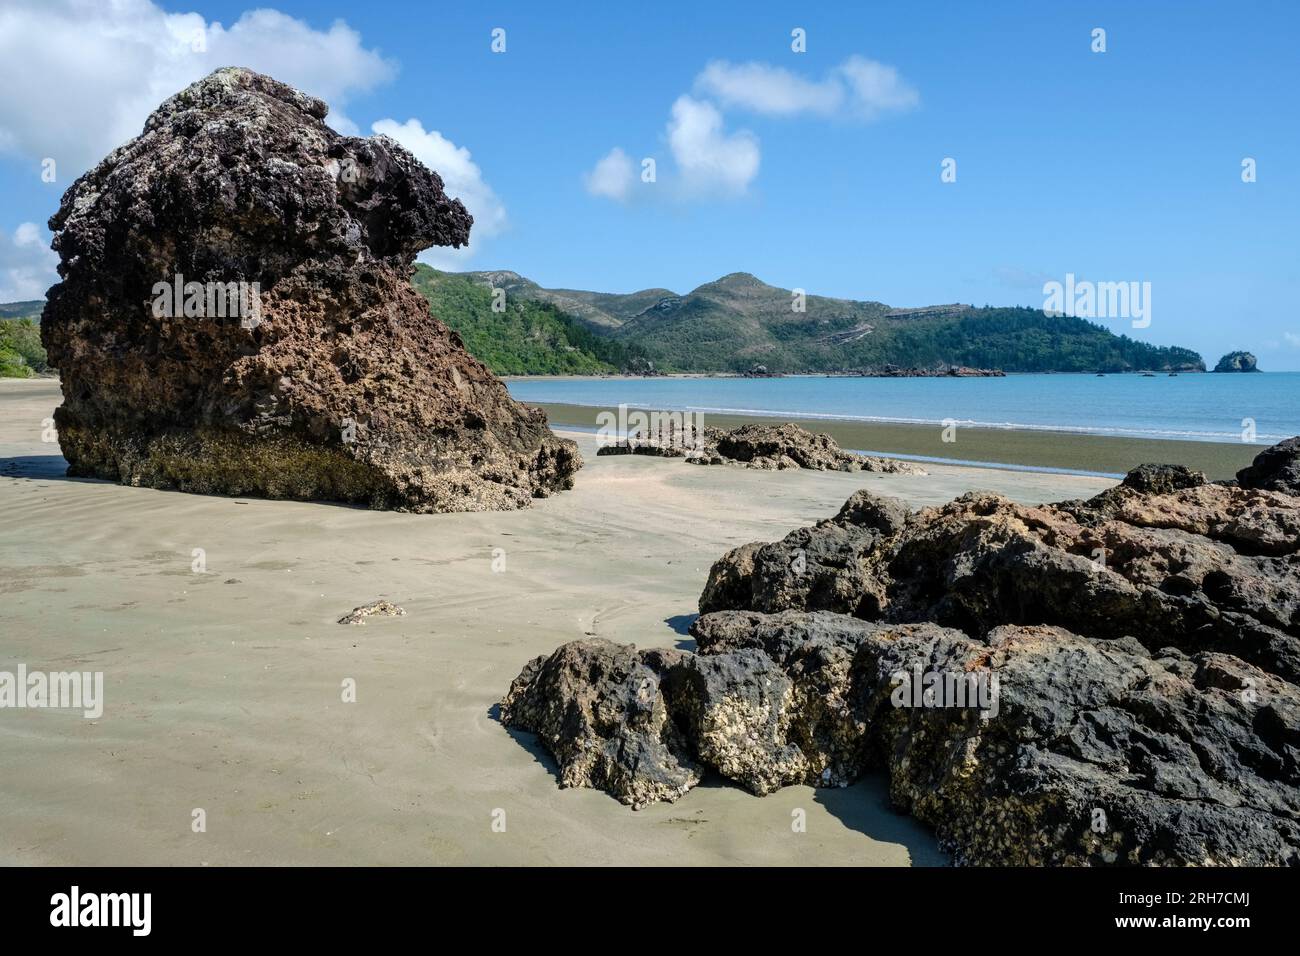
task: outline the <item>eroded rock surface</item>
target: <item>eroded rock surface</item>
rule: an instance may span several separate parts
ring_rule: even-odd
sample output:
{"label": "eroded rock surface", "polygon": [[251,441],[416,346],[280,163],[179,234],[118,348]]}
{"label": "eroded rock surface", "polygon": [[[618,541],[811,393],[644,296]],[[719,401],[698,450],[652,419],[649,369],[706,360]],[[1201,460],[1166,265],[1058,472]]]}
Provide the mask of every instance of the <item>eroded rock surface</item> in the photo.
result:
{"label": "eroded rock surface", "polygon": [[[472,220],[460,202],[446,197],[441,179],[390,138],[342,137],[325,125],[326,104],[263,75],[234,68],[220,70],[169,99],[150,116],[143,132],[73,183],[50,222],[62,280],[50,292],[42,323],[43,341],[61,376],[65,400],[54,418],[71,474],[204,493],[349,501],[413,511],[510,509],[570,486],[581,460],[574,444],[551,434],[542,411],[520,405],[442,323],[408,282],[414,256],[431,245],[460,246],[467,243]],[[183,295],[163,299],[161,289],[179,285]]]}
{"label": "eroded rock surface", "polygon": [[[790,783],[843,787],[873,768],[887,771],[893,804],[928,824],[958,863],[1008,865],[1148,864],[1271,865],[1300,863],[1300,694],[1294,686],[1226,654],[1150,651],[1131,637],[1099,642],[1053,627],[1003,626],[981,639],[931,624],[887,625],[827,612],[727,612],[702,616],[694,628],[701,652],[653,652],[653,665],[642,664],[632,650],[611,645],[592,658],[590,642],[575,642],[529,664],[507,697],[575,722],[567,731],[545,716],[508,709],[506,722],[527,729],[543,725],[542,739],[557,757],[563,784],[597,786],[634,805],[679,798],[706,767],[760,795]],[[980,677],[991,696],[958,706],[897,701],[902,676],[916,673]]]}
{"label": "eroded rock surface", "polygon": [[782,610],[829,610],[893,622],[931,621],[982,636],[1002,624],[1051,624],[1094,638],[1133,635],[1154,650],[1166,646],[1231,653],[1289,681],[1300,682],[1300,499],[1268,490],[1193,483],[1164,493],[1147,493],[1129,485],[1110,490],[1089,501],[1027,507],[991,493],[973,492],[942,506],[903,515],[900,504],[859,492],[835,518],[792,532],[779,542],[736,548],[714,564],[700,600],[701,613],[725,609]]}
{"label": "eroded rock surface", "polygon": [[768,470],[799,468],[814,470],[863,471],[915,475],[926,475],[925,471],[917,465],[900,460],[861,455],[843,450],[828,434],[811,432],[793,423],[774,424],[752,423],[729,430],[705,428],[705,440],[699,453],[686,459],[693,464],[728,464]]}
{"label": "eroded rock surface", "polygon": [[[1236,485],[1208,484],[1203,475],[1173,466],[1144,466],[1095,499],[1031,507],[988,493],[967,494],[944,506],[911,511],[901,502],[858,491],[835,516],[771,544],[744,544],[714,564],[692,630],[699,653],[653,651],[656,699],[673,731],[673,760],[714,771],[759,795],[791,783],[844,786],[874,768],[888,773],[893,804],[928,824],[957,863],[1011,865],[1298,865],[1300,856],[1300,498],[1261,485],[1288,473],[1300,444],[1293,440],[1260,455],[1253,474]],[[529,664],[510,692],[562,704],[590,690],[581,680],[557,697],[536,675],[575,644]],[[637,790],[639,768],[610,791],[624,798]],[[939,693],[903,694],[937,677]]]}
{"label": "eroded rock surface", "polygon": [[567,643],[548,657],[534,658],[516,679],[501,704],[501,719],[506,725],[534,732],[558,762],[562,787],[597,787],[638,808],[655,801],[673,801],[700,781],[701,768],[691,756],[683,734],[669,718],[660,683],[661,673],[680,659],[679,652],[650,650],[638,652],[635,648],[596,639]]}

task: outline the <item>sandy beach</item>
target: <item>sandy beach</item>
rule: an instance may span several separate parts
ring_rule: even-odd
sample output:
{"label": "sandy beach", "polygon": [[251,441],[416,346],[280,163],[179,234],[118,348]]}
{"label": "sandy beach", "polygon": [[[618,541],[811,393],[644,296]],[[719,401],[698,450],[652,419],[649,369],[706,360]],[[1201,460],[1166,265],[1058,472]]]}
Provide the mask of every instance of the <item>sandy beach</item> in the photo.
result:
{"label": "sandy beach", "polygon": [[[420,516],[320,504],[199,496],[66,478],[58,445],[41,441],[43,424],[60,400],[57,381],[0,381],[0,505],[8,518],[0,532],[0,669],[103,671],[107,701],[98,721],[65,710],[0,711],[0,864],[833,864],[928,865],[945,863],[927,829],[889,809],[880,777],[840,791],[790,787],[761,799],[713,779],[672,804],[634,812],[600,791],[557,789],[552,761],[527,735],[508,732],[494,717],[496,703],[526,660],[586,634],[644,646],[691,646],[685,633],[710,564],[734,544],[773,537],[831,514],[858,487],[929,505],[979,487],[1031,502],[1091,495],[1112,483],[1108,479],[938,466],[926,477],[810,472],[759,472],[629,456],[596,458],[594,435],[574,432],[587,462],[573,489],[520,512]],[[403,606],[408,614],[348,627],[335,622],[353,607],[382,598]],[[807,811],[807,833],[790,830],[795,809]],[[206,832],[192,832],[193,810],[206,811]],[[356,681],[356,703],[343,703],[341,686]],[[203,549],[206,573],[192,571],[194,549]]]}

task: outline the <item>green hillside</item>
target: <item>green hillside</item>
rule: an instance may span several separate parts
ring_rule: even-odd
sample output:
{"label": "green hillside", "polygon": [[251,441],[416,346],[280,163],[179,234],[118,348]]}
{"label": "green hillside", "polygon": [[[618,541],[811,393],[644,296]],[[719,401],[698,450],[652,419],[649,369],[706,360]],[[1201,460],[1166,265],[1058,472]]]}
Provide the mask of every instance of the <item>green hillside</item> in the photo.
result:
{"label": "green hillside", "polygon": [[493,312],[493,294],[488,284],[471,274],[444,273],[418,263],[412,285],[428,299],[433,314],[459,333],[467,349],[497,374],[593,374],[617,372],[628,368],[642,355],[641,348],[600,336],[591,327],[551,303],[499,284],[496,288],[506,288],[504,311]]}
{"label": "green hillside", "polygon": [[[545,289],[513,272],[465,273],[458,277],[480,285],[487,302],[489,285],[506,290],[507,300],[516,305],[522,300],[551,306],[550,318],[570,320],[568,339],[575,344],[574,325],[592,332],[596,342],[614,342],[643,355],[664,371],[743,372],[760,363],[771,371],[788,373],[869,370],[889,364],[906,367],[961,365],[1025,372],[1059,371],[1094,372],[1204,370],[1200,355],[1186,348],[1153,346],[1130,338],[1095,322],[1024,308],[978,308],[958,304],[916,309],[892,309],[883,303],[806,295],[801,312],[792,308],[793,291],[770,286],[747,273],[734,273],[682,295],[658,288],[623,294]],[[499,327],[498,317],[463,311],[455,300],[434,312],[465,334],[485,321]],[[621,368],[627,364],[598,351],[592,339],[582,339],[582,348]],[[491,345],[499,352],[503,343],[493,335]]]}

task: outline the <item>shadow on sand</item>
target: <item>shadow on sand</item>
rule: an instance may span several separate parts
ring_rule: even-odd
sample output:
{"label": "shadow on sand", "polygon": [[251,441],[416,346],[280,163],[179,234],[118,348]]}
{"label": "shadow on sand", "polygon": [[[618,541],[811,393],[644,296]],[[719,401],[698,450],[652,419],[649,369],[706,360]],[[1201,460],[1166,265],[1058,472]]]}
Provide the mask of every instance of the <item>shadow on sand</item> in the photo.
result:
{"label": "shadow on sand", "polygon": [[66,475],[68,464],[61,454],[49,455],[25,455],[0,457],[0,477],[6,477],[44,480],[48,479],[71,480],[77,481],[94,479],[84,479],[70,478]]}
{"label": "shadow on sand", "polygon": [[680,614],[665,618],[664,623],[683,639],[676,642],[674,646],[679,650],[696,652],[696,641],[688,635],[690,627],[699,616],[698,614]]}

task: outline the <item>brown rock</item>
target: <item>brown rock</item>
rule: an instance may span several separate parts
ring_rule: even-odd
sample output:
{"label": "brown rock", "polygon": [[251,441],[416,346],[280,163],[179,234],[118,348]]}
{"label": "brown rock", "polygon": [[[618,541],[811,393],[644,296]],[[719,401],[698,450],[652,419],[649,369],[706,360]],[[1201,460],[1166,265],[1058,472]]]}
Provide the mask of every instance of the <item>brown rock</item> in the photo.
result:
{"label": "brown rock", "polygon": [[541,411],[520,405],[436,318],[408,281],[413,258],[423,247],[467,243],[471,220],[461,203],[446,197],[441,180],[392,139],[340,137],[322,122],[326,105],[266,76],[234,68],[220,70],[169,99],[151,115],[143,132],[72,184],[51,222],[62,281],[51,290],[42,323],[43,341],[62,378],[65,401],[54,416],[70,474],[192,492],[360,502],[374,507],[427,512],[516,508],[570,485],[581,461],[574,444],[554,437]]}

